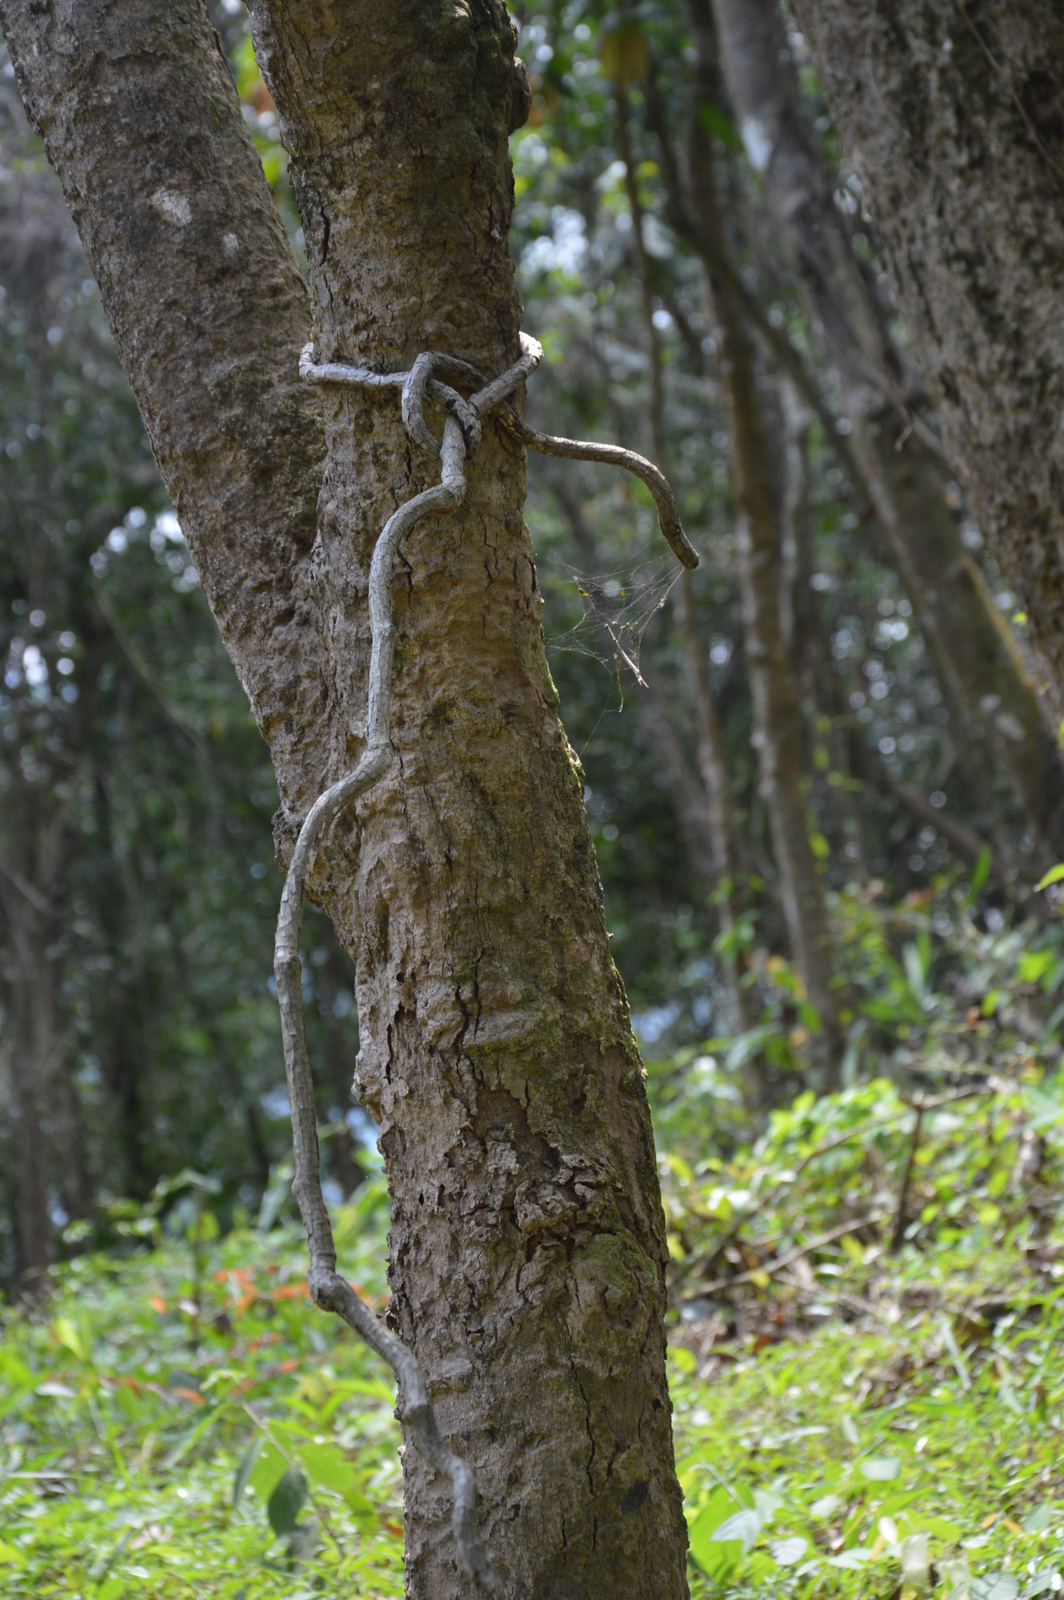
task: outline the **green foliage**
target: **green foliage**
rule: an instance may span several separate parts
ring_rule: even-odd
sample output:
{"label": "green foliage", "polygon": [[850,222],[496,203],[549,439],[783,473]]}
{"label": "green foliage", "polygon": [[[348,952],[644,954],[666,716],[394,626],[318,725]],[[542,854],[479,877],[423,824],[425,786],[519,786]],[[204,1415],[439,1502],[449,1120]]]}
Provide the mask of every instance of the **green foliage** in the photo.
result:
{"label": "green foliage", "polygon": [[[662,1158],[674,1260],[670,1362],[679,1465],[690,1529],[694,1600],[890,1594],[902,1586],[960,1600],[1034,1600],[1064,1568],[1064,1269],[1058,1244],[1064,1150],[1064,1084],[1031,1079],[925,1114],[926,1153],[912,1197],[917,1225],[898,1255],[887,1248],[914,1116],[888,1081],[779,1109],[760,1139],[699,1172],[679,1154]],[[5,1596],[119,1600],[126,1595],[258,1600],[336,1591],[383,1597],[402,1594],[399,1436],[387,1370],[334,1319],[317,1314],[305,1294],[303,1243],[294,1229],[246,1230],[200,1242],[195,1228],[160,1236],[152,1213],[139,1236],[160,1246],[121,1259],[87,1255],[58,1269],[53,1300],[35,1311],[3,1313],[0,1352],[0,1552]],[[337,1216],[341,1259],[374,1304],[382,1303],[386,1197],[376,1181]]]}
{"label": "green foliage", "polygon": [[716,1358],[688,1363],[689,1344],[675,1346],[672,1362],[679,1463],[690,1525],[694,1596],[889,1594],[901,1582],[975,1600],[995,1583],[1014,1597],[1061,1585],[1054,1575],[1064,1567],[1064,1477],[1060,1465],[1064,1366],[1060,1353],[1064,1297],[1053,1276],[1038,1284],[1008,1252],[992,1253],[980,1262],[938,1250],[891,1266],[836,1262],[838,1275],[822,1279],[832,1296],[872,1296],[865,1316],[831,1322],[799,1344],[752,1337],[720,1345]]}
{"label": "green foliage", "polygon": [[[184,1595],[232,1600],[336,1592],[397,1596],[402,1593],[399,1437],[388,1370],[335,1320],[318,1314],[307,1298],[302,1242],[295,1230],[239,1231],[205,1242],[202,1271],[194,1238],[165,1240],[160,1249],[127,1257],[85,1256],[61,1269],[54,1300],[39,1312],[3,1312],[0,1358],[0,1587],[10,1600],[51,1595],[88,1600]],[[338,1240],[343,1258],[374,1305],[384,1298],[382,1239],[388,1205],[376,1181],[338,1215]]]}
{"label": "green foliage", "polygon": [[[691,1050],[654,1070],[651,1083],[666,1148],[661,1165],[671,1261],[672,1377],[680,1468],[690,1525],[694,1597],[915,1595],[1028,1597],[1064,1586],[1064,1356],[1064,1274],[1059,1241],[1064,1188],[1064,1090],[1053,1000],[1062,976],[1055,932],[991,935],[975,926],[960,894],[949,927],[940,904],[878,909],[872,899],[849,907],[851,978],[894,1047],[892,1071],[829,1097],[805,1093],[774,1111],[754,1138],[725,1059]],[[999,996],[993,1011],[973,1002],[991,992]]]}

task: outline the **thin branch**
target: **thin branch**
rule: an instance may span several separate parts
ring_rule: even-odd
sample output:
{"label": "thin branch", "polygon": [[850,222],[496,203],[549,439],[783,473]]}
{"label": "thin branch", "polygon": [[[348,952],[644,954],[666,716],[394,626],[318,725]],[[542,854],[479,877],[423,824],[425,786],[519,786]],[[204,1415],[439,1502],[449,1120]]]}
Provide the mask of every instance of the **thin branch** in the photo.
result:
{"label": "thin branch", "polygon": [[923,1124],[925,1109],[923,1105],[918,1105],[916,1111],[900,1187],[889,1249],[891,1254],[897,1254],[903,1246],[907,1224],[908,1198],[913,1170]]}
{"label": "thin branch", "polygon": [[96,584],[93,591],[98,607],[121,649],[169,719],[200,754],[208,754],[208,747],[203,735],[178,707],[171,702],[157,675],[135,642],[127,633],[118,619],[109,597],[101,584]]}
{"label": "thin branch", "polygon": [[0,859],[0,871],[38,912],[46,916],[50,914],[51,908],[47,900],[32,884],[13,868]]}
{"label": "thin branch", "polygon": [[697,1294],[687,1297],[684,1303],[690,1303],[726,1289],[754,1280],[763,1275],[773,1276],[803,1256],[834,1242],[847,1235],[880,1222],[892,1214],[889,1210],[882,1210],[860,1218],[853,1219],[793,1249],[774,1261],[731,1277],[717,1279],[701,1289]]}
{"label": "thin branch", "polygon": [[510,431],[527,447],[550,456],[591,461],[621,467],[640,479],[649,490],[654,500],[661,532],[683,567],[692,570],[699,565],[699,556],[687,538],[670,485],[659,468],[642,456],[621,446],[551,436],[530,428],[509,408],[501,412],[501,418]]}

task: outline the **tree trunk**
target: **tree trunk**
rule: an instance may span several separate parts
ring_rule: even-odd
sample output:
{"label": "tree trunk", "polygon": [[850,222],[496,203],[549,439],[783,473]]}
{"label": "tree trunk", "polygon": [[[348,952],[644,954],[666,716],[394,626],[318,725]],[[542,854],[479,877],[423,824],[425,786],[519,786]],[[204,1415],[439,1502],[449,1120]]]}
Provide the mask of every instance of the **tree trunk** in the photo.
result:
{"label": "tree trunk", "polygon": [[65,803],[57,793],[60,777],[73,788],[91,720],[101,658],[94,639],[88,638],[83,662],[82,695],[62,752],[65,761],[53,763],[54,749],[36,749],[31,760],[16,759],[0,769],[0,907],[4,937],[2,984],[15,1125],[18,1268],[29,1286],[56,1259],[51,1197],[53,1186],[72,1216],[86,1211],[88,1203],[87,1159],[75,1084],[71,1075],[57,981],[55,946],[63,928],[57,912],[68,843]]}
{"label": "tree trunk", "polygon": [[[695,746],[704,795],[708,830],[712,841],[720,940],[718,951],[724,983],[732,1005],[731,1026],[739,1033],[750,1030],[757,1020],[757,1007],[751,989],[744,984],[742,963],[736,941],[743,909],[741,843],[735,820],[734,799],[723,734],[715,702],[703,638],[698,625],[694,586],[686,570],[678,582],[676,609],[680,627],[683,663],[695,711]],[[767,1086],[760,1057],[752,1056],[744,1061],[742,1072],[744,1097],[751,1110],[759,1109],[766,1099]]]}
{"label": "tree trunk", "polygon": [[[14,1113],[18,1267],[28,1289],[56,1257],[51,1192],[62,1193],[79,1205],[84,1191],[84,1152],[70,1150],[74,1087],[66,1076],[64,1028],[59,1006],[54,947],[61,930],[55,907],[65,854],[63,803],[55,797],[56,774],[41,762],[9,765],[0,788],[3,805],[0,870],[0,906],[4,927],[3,994]],[[65,1157],[67,1172],[57,1170]]]}
{"label": "tree trunk", "polygon": [[[676,732],[665,672],[658,660],[645,666],[646,680],[637,692],[635,710],[643,740],[656,757],[667,780],[690,872],[716,900],[718,928],[724,943],[718,959],[728,1014],[716,1031],[745,1031],[756,1021],[751,992],[741,984],[741,966],[733,944],[739,915],[740,846],[723,738],[698,625],[689,573],[684,571],[677,585],[681,656],[694,707],[694,740],[698,772],[693,771]],[[597,543],[578,500],[564,481],[551,475],[551,489],[568,522],[588,582],[597,585],[602,565]],[[754,1059],[744,1067],[744,1086],[750,1107],[759,1108],[766,1095],[760,1064]],[[606,648],[616,656],[616,640],[606,627],[601,630]],[[600,602],[604,611],[609,602],[603,593]]]}
{"label": "tree trunk", "polygon": [[[762,790],[768,808],[785,917],[794,961],[821,1024],[813,1046],[820,1059],[825,1086],[837,1086],[843,1041],[823,885],[811,843],[797,686],[782,629],[779,578],[779,531],[776,524],[771,456],[757,386],[755,352],[731,278],[718,267],[727,250],[716,191],[711,144],[696,114],[691,119],[691,201],[702,230],[713,243],[712,257],[704,261],[710,316],[716,328],[718,369],[729,412],[741,592]],[[697,55],[695,99],[713,103],[715,66],[708,0],[691,0]]]}
{"label": "tree trunk", "polygon": [[[734,941],[741,910],[739,885],[739,842],[734,823],[734,804],[722,732],[715,705],[704,644],[699,631],[694,586],[690,571],[684,570],[679,577],[675,604],[683,665],[695,710],[694,739],[705,805],[706,825],[712,845],[717,906],[722,939],[721,970],[732,1011],[731,1025],[740,1033],[750,1028],[755,1020],[750,990],[742,986],[740,965]],[[650,434],[655,461],[666,467],[664,412],[664,377],[660,334],[655,323],[653,272],[644,237],[644,216],[631,140],[630,110],[624,87],[615,87],[618,141],[632,221],[632,232],[647,345],[650,386]],[[750,1058],[743,1069],[744,1096],[752,1110],[763,1104],[766,1088],[759,1060]]]}
{"label": "tree trunk", "polygon": [[56,1080],[59,1046],[55,1008],[54,976],[47,952],[52,930],[49,909],[26,878],[17,883],[5,871],[0,891],[7,930],[9,969],[5,976],[8,1046],[14,1118],[18,1271],[21,1281],[31,1292],[37,1279],[56,1258],[50,1198],[50,1161],[47,1129]]}
{"label": "tree trunk", "polygon": [[321,1085],[329,1095],[329,1111],[340,1110],[340,1123],[332,1128],[328,1153],[330,1175],[339,1185],[347,1200],[367,1178],[367,1172],[358,1159],[356,1141],[345,1115],[351,1107],[351,1090],[355,1053],[352,1045],[351,1028],[339,1008],[340,994],[345,993],[350,998],[351,986],[350,964],[331,929],[325,932],[327,954],[325,961],[315,972],[315,984],[323,1017],[326,1040],[326,1058],[320,1069]]}
{"label": "tree trunk", "polygon": [[1049,853],[1064,853],[1063,773],[1034,687],[1014,639],[960,535],[943,494],[939,468],[895,400],[905,389],[904,365],[890,335],[885,310],[855,252],[850,229],[833,200],[830,180],[805,120],[797,80],[776,0],[714,0],[725,73],[750,156],[792,261],[810,313],[823,332],[828,355],[839,374],[842,403],[886,541],[949,699],[986,733],[998,753],[1034,835]]}
{"label": "tree trunk", "polygon": [[912,0],[795,0],[794,11],[810,46],[828,103],[884,245],[893,284],[923,372],[934,392],[947,445],[961,468],[971,502],[1006,577],[1029,616],[1034,640],[1060,687],[1064,682],[1064,444],[1055,420],[1064,408],[1064,115],[1064,15],[1055,0],[972,0],[947,7]]}
{"label": "tree trunk", "polygon": [[[393,1202],[391,1316],[426,1368],[442,1428],[473,1466],[483,1495],[483,1534],[507,1595],[541,1600],[626,1594],[656,1600],[685,1596],[685,1528],[673,1462],[664,1367],[664,1235],[644,1081],[606,934],[577,766],[563,736],[544,654],[535,571],[523,518],[524,460],[489,419],[473,460],[463,509],[427,520],[405,545],[396,597],[395,766],[332,830],[313,886],[356,962],[361,1038],[356,1085],[377,1118]],[[88,0],[53,20],[32,0],[0,0],[0,11],[26,100],[71,203],[163,472],[216,614],[273,755],[283,801],[278,827],[282,857],[318,792],[355,764],[363,739],[368,641],[366,578],[373,543],[395,504],[437,480],[437,465],[406,438],[395,391],[327,390],[321,405],[297,388],[297,357],[310,329],[305,293],[199,0]],[[257,53],[280,112],[305,231],[319,353],[385,371],[406,369],[421,350],[450,350],[493,376],[517,355],[518,309],[507,242],[512,190],[505,135],[523,119],[527,93],[504,7],[489,0],[458,6],[260,1],[251,7]],[[446,1494],[412,1448],[404,1453],[408,1595],[438,1600],[469,1593],[455,1561]]]}

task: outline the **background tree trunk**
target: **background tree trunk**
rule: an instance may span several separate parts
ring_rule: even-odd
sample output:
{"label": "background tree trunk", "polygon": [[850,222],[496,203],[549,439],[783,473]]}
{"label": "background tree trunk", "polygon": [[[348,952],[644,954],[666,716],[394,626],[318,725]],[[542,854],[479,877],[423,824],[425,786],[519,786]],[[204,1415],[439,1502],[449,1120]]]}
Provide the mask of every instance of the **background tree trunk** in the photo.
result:
{"label": "background tree trunk", "polygon": [[960,533],[944,497],[941,468],[918,437],[902,404],[909,386],[904,360],[893,342],[879,293],[855,252],[852,231],[832,197],[831,182],[808,127],[776,0],[714,0],[726,77],[750,156],[793,264],[810,313],[823,332],[827,351],[839,374],[842,404],[891,557],[909,596],[944,689],[963,714],[983,730],[998,753],[1036,840],[1052,855],[1064,852],[1064,776],[1036,692],[1014,639]]}
{"label": "background tree trunk", "polygon": [[[725,943],[720,962],[723,982],[731,1004],[731,1024],[737,1032],[745,1032],[755,1022],[751,993],[743,985],[734,940],[741,910],[739,884],[739,845],[734,823],[734,804],[721,727],[714,702],[705,646],[699,632],[694,585],[690,572],[683,570],[677,584],[675,605],[683,665],[694,707],[694,741],[704,801],[706,826],[712,846],[719,927]],[[654,277],[644,238],[645,221],[631,139],[630,110],[625,89],[619,85],[615,89],[618,141],[632,221],[632,240],[640,284],[649,373],[649,404],[651,451],[657,463],[667,470],[664,417],[664,377],[660,336],[654,320]],[[765,1085],[759,1061],[752,1057],[743,1068],[744,1093],[751,1108],[758,1108],[765,1098]]]}
{"label": "background tree trunk", "polygon": [[[379,1120],[393,1202],[391,1315],[426,1367],[444,1432],[459,1441],[483,1489],[485,1541],[512,1597],[684,1597],[686,1535],[673,1461],[664,1361],[664,1236],[644,1081],[619,980],[611,963],[577,767],[561,730],[543,650],[536,576],[523,518],[524,460],[490,422],[471,466],[465,507],[427,523],[408,542],[397,609],[395,770],[333,829],[315,888],[357,963],[361,1039],[357,1087]],[[3,0],[0,11],[25,98],[65,186],[158,457],[211,601],[273,754],[282,793],[281,854],[317,793],[356,762],[364,723],[368,628],[364,592],[372,545],[395,504],[436,479],[436,462],[411,451],[395,398],[347,390],[318,400],[297,388],[296,360],[310,329],[305,296],[200,1],[89,3],[55,20],[29,0]],[[494,374],[517,354],[518,309],[506,239],[512,191],[505,139],[527,106],[506,9],[490,0],[460,8],[295,3],[251,6],[257,53],[281,113],[305,229],[320,353],[383,369],[405,368],[422,349],[450,350]],[[444,1491],[412,1449],[405,1453],[408,1594],[442,1600],[468,1592],[455,1563]]]}
{"label": "background tree trunk", "polygon": [[862,183],[921,368],[934,393],[948,449],[958,462],[975,511],[1008,580],[1029,616],[1034,639],[1060,686],[1064,681],[1064,442],[1056,423],[1064,406],[1064,321],[1061,286],[1064,269],[1064,15],[1054,0],[992,0],[932,7],[912,0],[795,0],[793,10],[809,44],[833,118]]}
{"label": "background tree trunk", "polygon": [[[715,849],[707,814],[707,804],[702,783],[686,755],[672,716],[673,697],[667,692],[665,668],[654,656],[648,662],[645,649],[638,664],[646,684],[628,692],[643,742],[653,753],[668,781],[669,792],[690,874],[708,893],[716,881]],[[581,565],[580,584],[589,590],[596,616],[607,619],[612,603],[602,584],[608,568],[582,505],[566,474],[549,469],[546,474],[552,493],[569,526]],[[604,619],[598,629],[602,648],[620,676],[629,671],[618,655],[618,635]]]}
{"label": "background tree trunk", "polygon": [[[794,962],[821,1023],[813,1049],[820,1057],[826,1087],[837,1086],[843,1039],[823,885],[811,843],[797,686],[781,623],[779,575],[779,532],[776,523],[770,453],[756,378],[756,354],[730,277],[718,269],[727,249],[716,191],[711,144],[695,113],[691,119],[691,206],[714,250],[704,262],[710,317],[716,328],[718,370],[728,409],[731,434],[744,630],[756,724],[761,785],[769,813],[781,893]],[[695,97],[712,103],[715,66],[708,0],[691,0],[697,53]]]}
{"label": "background tree trunk", "polygon": [[5,976],[9,1063],[16,1128],[15,1190],[17,1214],[18,1269],[22,1282],[32,1291],[34,1282],[55,1258],[54,1229],[51,1211],[51,1166],[47,1128],[56,1085],[59,1047],[54,1000],[54,975],[47,951],[53,931],[47,902],[33,903],[37,893],[28,881],[17,887],[6,874],[0,892],[6,923],[9,968]]}

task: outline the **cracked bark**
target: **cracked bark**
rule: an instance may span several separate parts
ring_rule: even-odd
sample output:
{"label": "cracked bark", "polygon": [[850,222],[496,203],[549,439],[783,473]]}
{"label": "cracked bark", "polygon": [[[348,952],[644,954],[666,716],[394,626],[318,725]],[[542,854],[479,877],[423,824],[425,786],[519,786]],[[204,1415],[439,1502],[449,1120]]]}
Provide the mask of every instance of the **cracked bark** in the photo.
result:
{"label": "cracked bark", "polygon": [[[524,456],[489,420],[461,512],[431,517],[409,537],[396,581],[395,769],[335,824],[313,889],[356,962],[361,1044],[356,1088],[379,1120],[393,1205],[391,1314],[426,1369],[442,1428],[474,1468],[483,1497],[483,1532],[508,1596],[539,1600],[685,1596],[685,1529],[673,1462],[664,1369],[664,1238],[644,1080],[606,936],[578,769],[562,733],[543,649],[535,568],[523,518]],[[373,542],[394,505],[436,480],[436,463],[410,449],[394,397],[351,390],[308,394],[297,386],[297,354],[310,333],[310,310],[200,0],[81,0],[0,0],[0,14],[26,101],[65,187],[161,466],[212,605],[272,752],[283,801],[277,829],[282,858],[316,794],[355,764],[365,728],[366,581]],[[251,7],[256,49],[280,112],[307,241],[318,353],[382,369],[406,368],[421,349],[451,350],[494,374],[517,356],[518,310],[507,243],[512,191],[505,136],[524,116],[526,90],[505,8],[491,0],[413,8],[396,0],[262,0]],[[411,1449],[405,1453],[407,1594],[425,1600],[468,1594],[453,1557],[445,1490]]]}
{"label": "cracked bark", "polygon": [[915,434],[900,403],[909,385],[904,361],[891,336],[883,303],[855,252],[850,228],[833,202],[830,181],[804,117],[797,80],[776,0],[714,0],[726,78],[751,156],[812,317],[822,330],[828,354],[839,374],[842,407],[852,425],[854,443],[887,544],[948,697],[991,742],[1037,839],[1056,857],[1064,848],[1063,770],[1035,690],[1017,646],[957,528],[942,491],[939,467]]}
{"label": "cracked bark", "polygon": [[973,508],[1006,577],[1029,616],[1034,640],[1060,687],[1064,680],[1064,444],[1057,421],[1064,406],[1064,322],[1061,287],[1064,266],[1064,16],[1054,0],[966,0],[930,6],[919,0],[796,0],[793,9],[809,44],[829,106],[886,249],[887,266],[925,378],[934,393],[947,445],[960,466]]}

